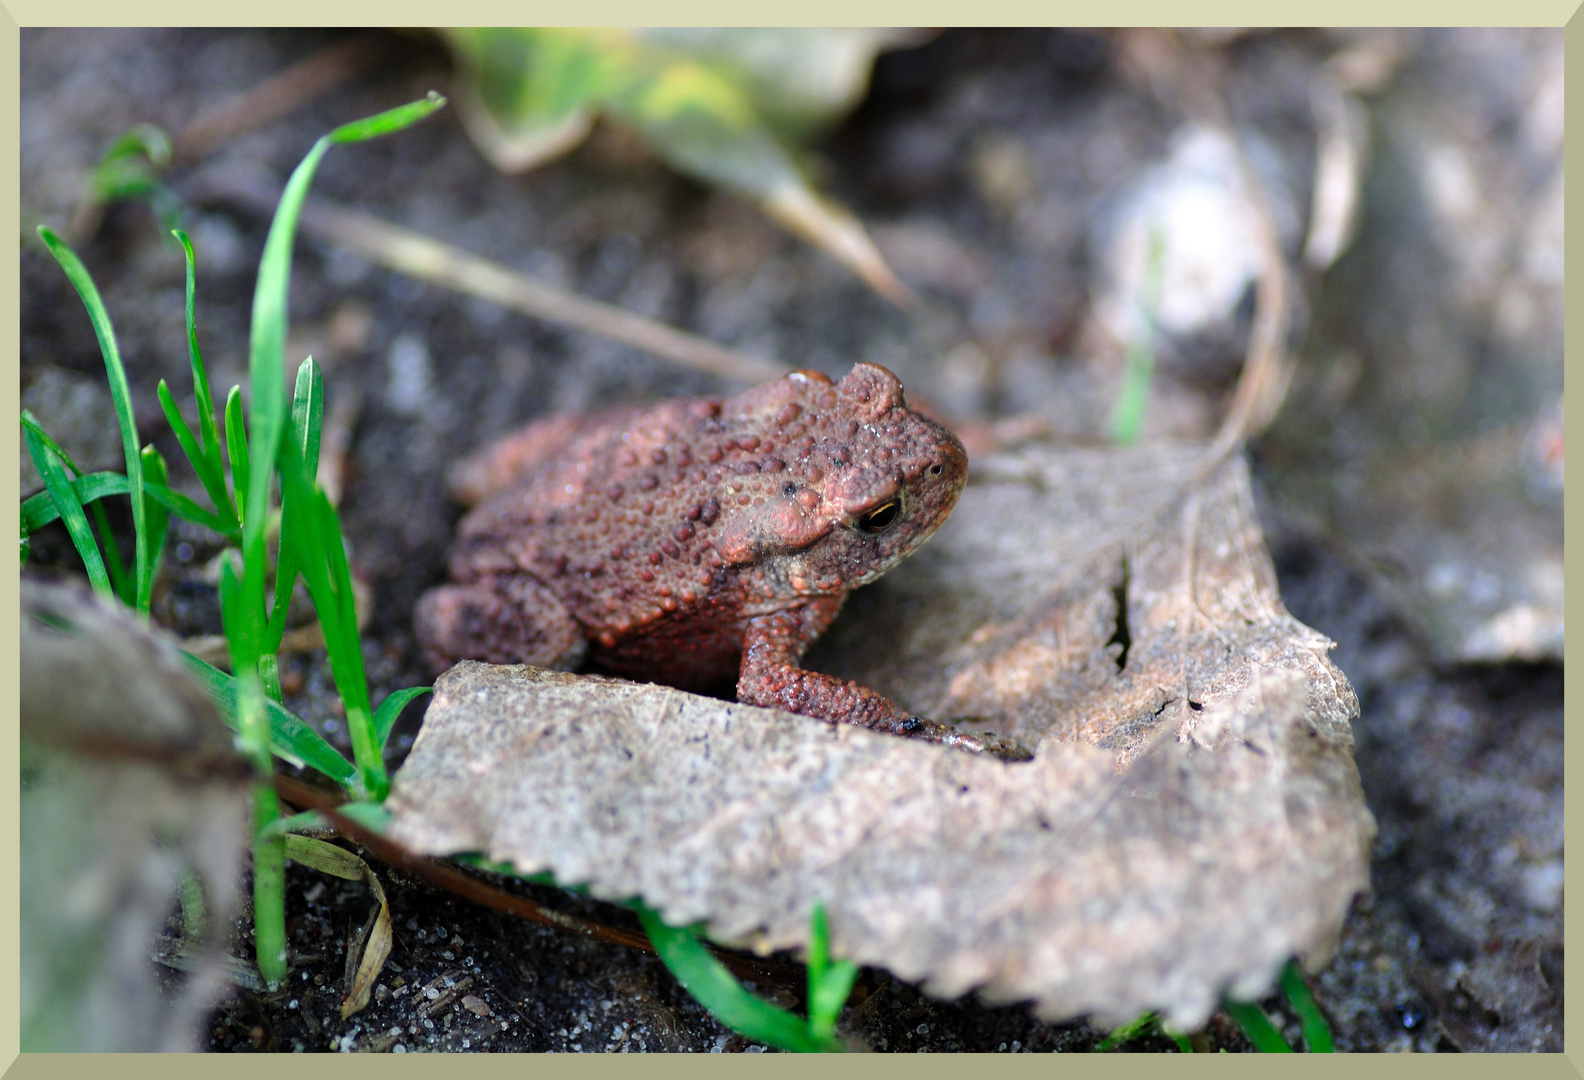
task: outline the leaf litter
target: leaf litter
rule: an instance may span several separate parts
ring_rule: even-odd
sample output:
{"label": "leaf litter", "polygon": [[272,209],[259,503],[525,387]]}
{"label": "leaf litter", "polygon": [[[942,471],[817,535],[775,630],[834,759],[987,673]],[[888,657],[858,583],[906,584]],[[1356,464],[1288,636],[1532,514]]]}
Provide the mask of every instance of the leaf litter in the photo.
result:
{"label": "leaf litter", "polygon": [[450,28],[441,33],[458,60],[457,104],[464,124],[479,150],[502,172],[520,172],[560,156],[585,140],[600,114],[608,114],[635,132],[673,168],[753,200],[783,226],[826,251],[890,301],[903,307],[913,303],[912,294],[896,277],[858,219],[812,187],[788,142],[828,126],[861,98],[875,55],[887,47],[917,41],[917,32],[855,28],[736,31],[699,28],[635,31],[602,28]]}
{"label": "leaf litter", "polygon": [[1323,965],[1354,895],[1368,888],[1367,854],[1374,831],[1351,755],[1356,696],[1326,655],[1331,642],[1286,614],[1254,512],[1245,461],[1183,443],[1131,448],[1063,449],[1038,444],[981,460],[953,517],[915,557],[867,591],[809,657],[811,666],[865,682],[918,712],[1015,739],[1037,751],[1032,763],[1012,764],[798,716],[604,678],[464,662],[440,679],[420,736],[393,785],[391,837],[425,854],[476,852],[612,899],[640,897],[672,924],[703,923],[712,938],[766,950],[805,947],[809,910],[825,904],[834,955],[885,968],[943,998],[977,990],[987,1001],[1030,1001],[1047,1020],[1085,1015],[1110,1025],[1156,1009],[1180,1030],[1201,1027],[1226,992],[1252,999],[1270,986],[1288,956]]}
{"label": "leaf litter", "polygon": [[[83,588],[23,578],[20,585],[20,887],[20,1039],[23,1050],[187,1051],[200,1046],[204,1018],[225,989],[231,966],[225,950],[238,900],[246,833],[247,764],[237,753],[206,691],[186,672],[173,642],[121,607],[99,600]],[[160,962],[190,972],[178,989],[166,995],[149,957],[158,951]],[[183,888],[184,935],[175,943],[163,935],[179,885]]]}

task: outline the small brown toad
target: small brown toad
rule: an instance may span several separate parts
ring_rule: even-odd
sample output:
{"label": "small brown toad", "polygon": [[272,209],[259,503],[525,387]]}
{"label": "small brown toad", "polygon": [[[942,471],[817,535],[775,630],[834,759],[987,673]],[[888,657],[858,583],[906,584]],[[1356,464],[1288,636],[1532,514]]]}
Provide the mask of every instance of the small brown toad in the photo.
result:
{"label": "small brown toad", "polygon": [[532,425],[462,464],[452,477],[459,499],[479,505],[462,520],[450,562],[451,583],[425,593],[415,613],[416,637],[436,671],[461,658],[571,669],[584,663],[613,674],[702,691],[736,677],[738,700],[894,733],[915,734],[981,751],[987,744],[909,713],[869,688],[799,667],[805,649],[831,624],[850,591],[877,578],[922,544],[948,516],[966,483],[968,456],[953,433],[908,408],[899,379],[882,367],[860,362],[837,384],[819,372],[798,372],[726,399],[682,399],[586,417],[556,417]]}

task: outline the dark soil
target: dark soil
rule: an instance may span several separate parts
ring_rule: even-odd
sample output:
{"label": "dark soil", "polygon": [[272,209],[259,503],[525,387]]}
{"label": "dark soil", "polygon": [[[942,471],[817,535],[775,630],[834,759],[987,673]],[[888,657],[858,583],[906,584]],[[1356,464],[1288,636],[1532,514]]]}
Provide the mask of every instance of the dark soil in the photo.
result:
{"label": "dark soil", "polygon": [[[1129,69],[1114,37],[1063,31],[947,32],[923,47],[881,57],[868,100],[815,150],[820,182],[873,226],[922,302],[905,314],[743,204],[666,171],[628,137],[603,127],[565,160],[520,178],[497,175],[469,144],[452,109],[399,136],[331,152],[314,193],[725,343],[839,377],[860,358],[891,366],[914,393],[962,421],[1035,413],[1059,439],[1099,439],[1119,368],[1088,348],[1089,235],[1121,180],[1163,151],[1182,114]],[[1339,643],[1335,656],[1361,696],[1357,760],[1379,826],[1373,892],[1350,916],[1336,959],[1311,982],[1342,1050],[1560,1050],[1561,1038],[1562,673],[1558,666],[1437,667],[1343,551],[1272,510],[1265,520],[1288,607]],[[429,681],[412,644],[409,613],[422,590],[440,580],[458,509],[444,491],[446,465],[524,420],[552,412],[733,389],[717,378],[420,283],[306,239],[299,242],[292,285],[292,358],[310,351],[325,365],[329,403],[358,402],[341,508],[356,573],[373,591],[365,648],[373,697]],[[478,907],[382,866],[397,942],[373,1004],[341,1021],[346,939],[367,919],[366,890],[295,867],[288,874],[289,987],[271,995],[240,989],[212,1016],[210,1050],[759,1051],[709,1018],[652,956],[542,928]],[[21,61],[23,226],[65,224],[85,171],[115,136],[140,121],[179,131],[205,108],[344,38],[337,30],[24,30]],[[235,198],[236,191],[276,193],[313,140],[337,124],[449,86],[445,55],[419,39],[383,35],[383,63],[169,176],[199,255],[199,331],[217,397],[244,379],[252,281],[268,222]],[[76,246],[104,293],[129,370],[142,435],[180,462],[154,394],[161,377],[185,400],[190,383],[182,323],[182,262],[143,204],[116,204]],[[1024,1008],[934,1002],[876,970],[864,973],[844,1023],[875,1050],[1083,1051],[1100,1032],[1039,1022]],[[1225,46],[1231,111],[1276,146],[1302,208],[1314,162],[1307,78],[1337,45],[1328,35],[1295,32],[1241,38]],[[101,379],[103,367],[82,307],[41,245],[26,243],[21,260],[23,388],[48,364]],[[1236,351],[1164,362],[1153,389],[1149,434],[1202,435],[1213,429],[1237,370]],[[180,635],[216,633],[214,537],[178,525],[155,613]],[[348,749],[326,663],[314,654],[282,658],[286,704]],[[1032,186],[1010,195],[983,180],[991,136],[1022,149]],[[632,926],[625,910],[520,882],[508,888],[599,921]],[[34,572],[76,572],[65,534],[49,529],[34,539]],[[1196,1042],[1196,1049],[1252,1049],[1223,1015]],[[395,765],[421,721],[422,701],[408,708],[390,745]],[[794,1007],[802,969],[787,960],[785,986],[759,989]],[[1299,1043],[1297,1022],[1274,997],[1266,1004]],[[1432,37],[1412,64],[1440,63]],[[397,383],[421,379],[421,407]],[[1152,1036],[1129,1049],[1175,1050]],[[908,258],[924,237],[933,255]]]}

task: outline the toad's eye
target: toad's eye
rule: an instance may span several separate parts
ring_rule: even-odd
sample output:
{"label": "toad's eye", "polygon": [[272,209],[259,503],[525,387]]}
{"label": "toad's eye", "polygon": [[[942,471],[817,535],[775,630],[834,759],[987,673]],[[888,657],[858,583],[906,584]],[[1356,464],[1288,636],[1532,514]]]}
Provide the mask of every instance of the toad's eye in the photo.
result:
{"label": "toad's eye", "polygon": [[943,467],[939,464],[933,464],[930,468],[931,475],[938,476],[943,473]]}
{"label": "toad's eye", "polygon": [[857,527],[862,531],[868,533],[877,533],[883,531],[895,521],[899,511],[899,505],[897,501],[891,500],[864,514],[857,520]]}

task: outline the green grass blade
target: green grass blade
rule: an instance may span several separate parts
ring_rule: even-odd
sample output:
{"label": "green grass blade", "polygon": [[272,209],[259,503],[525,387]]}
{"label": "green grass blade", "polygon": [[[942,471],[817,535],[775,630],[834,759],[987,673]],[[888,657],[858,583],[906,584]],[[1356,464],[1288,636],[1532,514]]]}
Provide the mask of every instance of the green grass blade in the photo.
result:
{"label": "green grass blade", "polygon": [[425,99],[409,103],[361,120],[350,122],[335,129],[327,138],[330,143],[343,144],[358,142],[397,132],[423,119],[445,105],[447,99],[431,90]]}
{"label": "green grass blade", "polygon": [[279,677],[279,664],[277,651],[267,649],[260,655],[257,667],[266,698],[276,703],[283,703],[283,694]]}
{"label": "green grass blade", "polygon": [[294,434],[304,461],[305,472],[311,479],[317,476],[323,420],[324,388],[322,374],[313,357],[309,356],[298,367],[292,407]]}
{"label": "green grass blade", "polygon": [[280,523],[280,537],[275,574],[273,601],[261,648],[266,655],[278,652],[284,635],[291,596],[300,571],[296,554],[297,543],[292,535],[297,528],[298,511],[283,499]]}
{"label": "green grass blade", "polygon": [[121,557],[109,519],[102,503],[96,502],[85,507],[92,519],[92,524],[97,534],[115,596],[130,609],[135,603],[135,581],[127,572]]}
{"label": "green grass blade", "polygon": [[204,484],[206,490],[210,490],[210,477],[207,470],[207,460],[196,438],[181,413],[164,379],[160,379],[157,386],[157,394],[162,410],[188,461],[194,472]]}
{"label": "green grass blade", "polygon": [[138,440],[129,387],[110,320],[97,289],[81,260],[49,228],[40,226],[38,234],[64,271],[84,303],[101,349],[111,393],[120,427],[130,491],[136,539],[136,610],[147,615],[152,585],[152,577],[143,492],[142,456]]}
{"label": "green grass blade", "polygon": [[1223,1001],[1223,1008],[1255,1046],[1258,1051],[1264,1053],[1292,1053],[1292,1048],[1270,1021],[1267,1015],[1257,1004],[1233,1001],[1228,999]]}
{"label": "green grass blade", "polygon": [[360,801],[345,803],[336,808],[337,812],[350,818],[357,823],[377,833],[382,833],[393,817],[392,813],[379,803]]}
{"label": "green grass blade", "polygon": [[252,616],[259,605],[256,597],[245,597],[232,560],[221,563],[220,588],[222,619],[233,662],[235,695],[234,714],[239,746],[253,763],[261,779],[255,787],[253,826],[254,935],[257,963],[262,976],[270,986],[283,981],[287,973],[284,928],[284,886],[285,840],[271,829],[280,816],[278,799],[268,779],[273,770],[269,702],[263,691],[258,672],[258,637],[260,630]]}
{"label": "green grass blade", "polygon": [[271,827],[272,832],[281,836],[300,831],[324,829],[330,825],[327,818],[318,810],[309,810],[276,820]]}
{"label": "green grass blade", "polygon": [[[184,314],[194,386],[194,397],[198,407],[203,451],[211,472],[219,482],[219,492],[224,491],[220,444],[216,424],[211,389],[196,337],[195,304],[195,256],[190,240],[184,232],[175,229],[174,234],[182,246],[185,259],[185,299]],[[229,509],[240,523],[240,514],[234,503]]]}
{"label": "green grass blade", "polygon": [[224,415],[227,458],[230,463],[236,508],[239,519],[246,517],[246,501],[250,483],[249,451],[243,417],[240,386],[233,386],[227,398]]}
{"label": "green grass blade", "polygon": [[1311,993],[1296,962],[1290,960],[1281,975],[1281,985],[1288,1000],[1298,1014],[1303,1028],[1306,1047],[1310,1053],[1334,1053],[1334,1044],[1330,1028]]}
{"label": "green grass blade", "polygon": [[[343,126],[316,142],[290,177],[276,209],[260,263],[253,303],[249,355],[251,445],[242,533],[243,577],[239,598],[249,629],[262,642],[268,622],[264,608],[265,532],[269,483],[288,423],[282,374],[285,342],[288,331],[288,289],[297,222],[318,165],[332,144],[360,141],[399,130],[436,110],[444,101],[437,96]],[[353,716],[354,703],[337,680],[348,709],[349,725],[362,724],[365,736],[371,735],[371,718],[365,705],[360,721]],[[359,766],[367,772],[371,764],[360,749]],[[283,588],[290,589],[290,574]]]}
{"label": "green grass blade", "polygon": [[223,629],[228,644],[238,688],[235,707],[239,747],[251,760],[261,775],[268,774],[272,767],[267,704],[258,675],[259,643],[259,628],[252,623],[244,601],[241,581],[235,560],[228,558],[221,562],[219,588]]}
{"label": "green grass blade", "polygon": [[1100,1042],[1093,1047],[1094,1052],[1107,1052],[1136,1039],[1156,1022],[1156,1013],[1148,1012],[1115,1028]]}
{"label": "green grass blade", "polygon": [[[107,496],[128,494],[130,487],[124,475],[110,472],[99,472],[79,477],[70,482],[78,500],[84,507]],[[32,532],[56,520],[60,516],[53,499],[47,490],[28,497],[21,505],[21,513],[24,527],[28,532]]]}
{"label": "green grass blade", "polygon": [[212,517],[221,524],[212,527],[221,532],[239,534],[240,523],[236,520],[221,468],[211,461],[184,420],[163,378],[156,389],[168,423],[174,432],[191,467],[203,486],[216,510]]}
{"label": "green grass blade", "polygon": [[252,310],[249,368],[250,387],[248,477],[243,518],[243,601],[261,634],[267,624],[264,608],[265,534],[269,485],[288,420],[283,376],[284,345],[288,329],[288,290],[297,219],[318,164],[331,144],[322,137],[292,173],[275,213],[260,263]]}
{"label": "green grass blade", "polygon": [[383,750],[394,724],[406,705],[421,695],[432,692],[433,687],[421,686],[394,691],[383,700],[373,715],[373,726],[376,745]]}
{"label": "green grass blade", "polygon": [[[274,461],[285,426],[286,415],[281,371],[288,326],[288,285],[297,222],[318,165],[331,145],[356,142],[399,131],[442,107],[445,100],[433,92],[428,98],[341,126],[317,142],[294,171],[277,206],[261,260],[253,304],[250,349],[251,426],[254,443],[249,501],[256,495],[261,502],[268,482],[263,474]],[[249,549],[263,544],[263,520],[261,515],[255,528],[244,527],[244,560],[247,565]]]}
{"label": "green grass blade", "polygon": [[268,780],[256,784],[253,823],[254,833],[253,898],[256,959],[260,974],[269,986],[279,986],[288,975],[284,907],[286,838],[273,827],[281,816],[278,795]]}
{"label": "green grass blade", "polygon": [[[112,542],[111,526],[98,502],[108,496],[124,496],[131,488],[126,478],[118,472],[97,472],[71,480],[71,487],[78,497],[78,502],[88,508],[99,536],[109,538],[105,545],[106,563],[112,592],[131,608],[131,581]],[[48,491],[41,491],[22,504],[22,529],[27,535],[60,517],[60,511],[55,508],[55,500]]]}
{"label": "green grass blade", "polygon": [[376,739],[356,621],[351,581],[336,514],[323,492],[312,485],[295,438],[286,442],[281,463],[283,497],[292,514],[290,531],[282,529],[282,544],[289,544],[295,564],[300,568],[324,633],[329,661],[344,708],[355,760],[368,796],[380,801],[389,790],[381,749]]}
{"label": "green grass blade", "polygon": [[111,583],[82,506],[63,467],[45,444],[35,427],[24,424],[23,430],[29,453],[64,524],[72,541],[84,563],[92,587],[97,594],[107,598],[114,597]]}
{"label": "green grass blade", "polygon": [[814,1038],[824,1040],[833,1037],[836,1022],[846,1001],[858,972],[857,965],[848,960],[830,964],[828,924],[823,904],[816,904],[811,917],[811,928],[808,955],[808,1027]]}
{"label": "green grass blade", "polygon": [[41,442],[46,447],[74,474],[79,478],[84,475],[81,469],[64,449],[45,431],[36,418],[29,410],[23,409],[20,415],[20,422],[24,428],[33,432]]}
{"label": "green grass blade", "polygon": [[768,1004],[744,988],[701,943],[690,929],[668,927],[658,915],[640,904],[635,906],[646,932],[663,962],[686,990],[721,1023],[748,1038],[787,1050],[799,1052],[816,1052],[843,1049],[838,1042],[816,1040],[804,1021],[792,1014]]}
{"label": "green grass blade", "polygon": [[[355,662],[361,683],[361,650],[356,648],[357,638],[355,595],[338,518],[326,495],[316,488],[312,496],[312,511],[317,520],[317,535],[318,545],[323,554],[335,602],[339,607],[336,623],[336,638],[349,662]],[[360,704],[369,705],[365,688]]]}
{"label": "green grass blade", "polygon": [[[142,453],[145,481],[145,518],[147,525],[152,575],[156,577],[162,565],[169,527],[169,510],[152,496],[151,487],[166,488],[167,471],[164,459],[153,446],[144,446]],[[184,501],[192,502],[183,495]]]}
{"label": "green grass blade", "polygon": [[[301,517],[306,512],[294,494],[296,489],[283,486],[280,531],[274,597],[266,640],[266,652],[276,651],[283,634],[292,590],[299,572],[296,551],[299,546],[292,534],[301,527]],[[309,356],[298,368],[292,407],[292,434],[297,450],[305,460],[308,477],[312,477],[317,469],[323,414],[323,381],[318,365]]]}
{"label": "green grass blade", "polygon": [[[275,702],[267,701],[266,708],[270,751],[293,764],[308,765],[345,786],[355,775],[355,767],[308,724]],[[237,686],[235,678],[217,669],[198,658],[184,653],[183,659],[190,671],[198,678],[218,707],[225,722],[235,731],[241,729],[237,709]]]}
{"label": "green grass blade", "polygon": [[[101,556],[101,564],[107,572],[112,595],[131,608],[135,602],[134,583],[128,576],[114,540],[114,534],[104,509],[96,500],[79,497],[81,504],[92,517],[89,533],[93,551]],[[73,489],[83,476],[81,469],[70,456],[42,427],[29,410],[23,410],[20,417],[22,425],[35,436],[49,452],[60,459],[77,477],[77,481],[72,481]],[[130,483],[121,475],[120,493],[130,493]],[[97,474],[115,476],[120,474]],[[79,546],[79,555],[84,549]]]}
{"label": "green grass blade", "polygon": [[[314,488],[305,499],[304,521],[311,523],[311,550],[299,547],[298,552],[324,629],[328,654],[344,708],[355,759],[363,775],[369,796],[381,801],[390,788],[380,744],[376,736],[356,620],[354,592],[336,513],[323,492]],[[335,612],[328,622],[323,616],[327,610]],[[299,471],[298,480],[306,486],[305,479]],[[311,575],[305,572],[311,567],[316,571]]]}
{"label": "green grass blade", "polygon": [[239,535],[237,526],[204,509],[187,496],[170,488],[166,484],[147,480],[145,484],[145,495],[161,508],[181,518],[203,526],[235,540]]}

